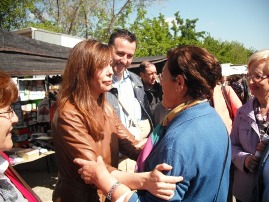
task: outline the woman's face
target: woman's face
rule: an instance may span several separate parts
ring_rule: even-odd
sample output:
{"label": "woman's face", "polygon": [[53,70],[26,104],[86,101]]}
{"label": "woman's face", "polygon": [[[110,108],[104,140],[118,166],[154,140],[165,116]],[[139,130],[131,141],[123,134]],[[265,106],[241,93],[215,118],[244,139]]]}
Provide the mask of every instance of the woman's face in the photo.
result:
{"label": "woman's face", "polygon": [[265,63],[261,63],[256,66],[254,65],[250,66],[248,70],[248,77],[247,75],[248,80],[248,84],[252,95],[259,99],[260,97],[261,99],[269,96],[269,77],[268,73],[265,73],[268,71],[266,67]]}
{"label": "woman's face", "polygon": [[166,63],[162,71],[161,77],[160,81],[161,83],[163,93],[162,102],[165,107],[169,108],[173,108],[177,106],[178,105],[179,97],[177,91],[178,86],[178,82],[172,77],[169,71]]}
{"label": "woman's face", "polygon": [[91,91],[94,97],[98,98],[101,93],[103,93],[108,92],[111,88],[113,71],[111,66],[110,64],[105,67],[96,71],[96,72],[93,79],[90,81]]}
{"label": "woman's face", "polygon": [[17,123],[18,122],[18,118],[17,116],[10,106],[6,106],[8,107],[0,108],[0,127],[0,151],[4,151],[9,149],[12,148],[13,144],[11,137],[11,131],[13,128],[13,124]]}

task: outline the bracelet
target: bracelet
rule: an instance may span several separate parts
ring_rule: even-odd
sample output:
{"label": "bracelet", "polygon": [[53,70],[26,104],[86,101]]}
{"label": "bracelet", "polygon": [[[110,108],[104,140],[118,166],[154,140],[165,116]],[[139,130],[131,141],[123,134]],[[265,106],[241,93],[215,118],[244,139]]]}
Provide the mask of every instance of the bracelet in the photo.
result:
{"label": "bracelet", "polygon": [[112,195],[115,190],[120,184],[118,181],[116,183],[112,185],[112,186],[107,194],[106,198],[107,196],[107,199],[111,200],[112,199]]}

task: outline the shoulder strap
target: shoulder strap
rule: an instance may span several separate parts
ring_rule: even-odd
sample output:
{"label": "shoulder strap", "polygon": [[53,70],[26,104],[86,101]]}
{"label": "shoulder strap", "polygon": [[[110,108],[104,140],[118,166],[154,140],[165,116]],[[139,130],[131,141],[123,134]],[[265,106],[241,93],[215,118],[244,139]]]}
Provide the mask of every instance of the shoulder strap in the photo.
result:
{"label": "shoulder strap", "polygon": [[[35,202],[40,202],[42,201],[39,197],[31,188],[25,181],[9,163],[8,169],[5,172],[6,175],[17,188],[28,200],[28,201]],[[2,157],[4,158],[9,161],[9,160],[8,156],[3,152],[0,152],[0,155],[4,156]]]}
{"label": "shoulder strap", "polygon": [[134,124],[136,126],[137,125],[137,121],[132,117],[131,116],[128,110],[124,104],[122,103],[120,98],[122,97],[119,95],[118,96],[118,100],[124,111],[125,111],[126,115],[130,117],[132,124]]}
{"label": "shoulder strap", "polygon": [[225,100],[226,105],[228,109],[230,117],[232,120],[232,121],[234,120],[234,116],[233,111],[231,106],[231,102],[228,96],[227,91],[225,86],[222,86],[221,88],[223,96]]}
{"label": "shoulder strap", "polygon": [[[9,165],[9,168],[10,170],[23,186],[27,191],[27,192],[23,191],[23,188],[21,187],[16,187],[22,191],[22,194],[26,197],[27,197],[28,200],[41,202],[42,201],[39,197],[25,181],[17,172],[13,167],[14,166]],[[27,194],[27,193],[28,192],[32,195]],[[18,186],[18,184],[15,185]],[[11,178],[10,180],[12,180]],[[14,184],[14,181],[13,182]]]}
{"label": "shoulder strap", "polygon": [[223,164],[222,172],[219,185],[218,188],[218,190],[213,201],[216,202],[218,198],[219,191],[221,186],[221,181],[222,183],[223,176],[227,161],[229,148],[230,146],[229,136],[227,132],[227,134],[228,140],[226,152],[225,157]]}

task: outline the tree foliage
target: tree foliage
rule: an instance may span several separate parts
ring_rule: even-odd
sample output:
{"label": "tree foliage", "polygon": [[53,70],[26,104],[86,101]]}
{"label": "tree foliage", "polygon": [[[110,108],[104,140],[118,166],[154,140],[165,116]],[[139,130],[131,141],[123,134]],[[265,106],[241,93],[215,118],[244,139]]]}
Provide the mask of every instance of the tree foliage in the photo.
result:
{"label": "tree foliage", "polygon": [[191,20],[189,19],[183,20],[185,19],[181,18],[179,11],[174,14],[175,16],[175,20],[172,21],[172,25],[171,29],[173,32],[173,37],[177,45],[183,45],[183,44],[187,45],[189,44],[196,45],[200,44],[200,40],[204,38],[205,32],[206,31],[197,32],[196,29],[196,24],[198,20],[199,19],[195,19]]}
{"label": "tree foliage", "polygon": [[146,14],[145,10],[141,9],[137,18],[134,23],[130,26],[130,30],[136,33],[136,35],[138,39],[138,46],[136,54],[138,56],[147,56],[152,55],[150,56],[162,55],[166,54],[167,50],[173,46],[172,37],[172,36],[169,31],[169,25],[167,21],[166,23],[164,16],[160,13],[159,16],[152,19],[144,18],[143,14],[144,15]]}
{"label": "tree foliage", "polygon": [[22,0],[1,0],[0,5],[0,28],[10,30],[25,28],[30,26],[43,29],[86,38],[95,38],[107,43],[110,34],[116,28],[126,28],[136,33],[138,40],[138,47],[136,53],[136,57],[149,56],[165,55],[168,49],[185,44],[191,44],[206,48],[217,57],[221,63],[245,64],[248,57],[255,51],[247,49],[241,44],[235,41],[230,42],[217,40],[212,37],[205,31],[196,31],[196,24],[199,19],[183,19],[180,15],[179,11],[174,14],[174,19],[169,22],[161,12],[158,16],[151,19],[146,17],[146,10],[152,3],[156,3],[167,0]]}
{"label": "tree foliage", "polygon": [[0,5],[0,29],[11,30],[12,30],[24,27],[28,25],[28,22],[30,22],[33,20],[29,14],[35,9],[35,1],[31,0],[23,0],[25,1],[17,0],[1,0]]}
{"label": "tree foliage", "polygon": [[230,42],[226,41],[223,42],[215,39],[209,35],[204,38],[202,45],[202,47],[206,48],[208,50],[217,57],[221,64],[222,63],[242,64],[246,64],[250,55],[256,51],[247,49],[241,44],[238,42],[234,41]]}

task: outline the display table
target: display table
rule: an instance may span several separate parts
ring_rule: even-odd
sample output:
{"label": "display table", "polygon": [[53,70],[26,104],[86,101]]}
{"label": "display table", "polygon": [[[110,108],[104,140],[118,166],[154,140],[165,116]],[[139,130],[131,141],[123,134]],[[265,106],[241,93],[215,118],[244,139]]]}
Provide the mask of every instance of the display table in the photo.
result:
{"label": "display table", "polygon": [[[50,172],[50,163],[49,159],[51,155],[55,154],[55,151],[47,151],[43,153],[41,153],[39,149],[31,149],[17,148],[13,148],[5,152],[9,157],[11,160],[12,165],[15,166],[21,164],[27,163],[41,159],[45,159],[46,163],[47,171]],[[20,159],[18,162],[18,159],[16,161],[16,157],[19,158]],[[13,164],[12,162],[13,159]]]}

